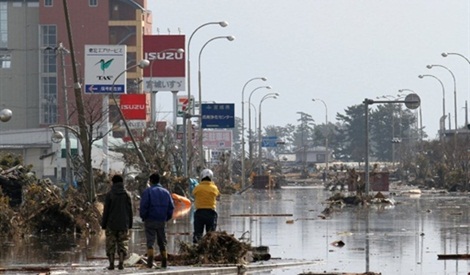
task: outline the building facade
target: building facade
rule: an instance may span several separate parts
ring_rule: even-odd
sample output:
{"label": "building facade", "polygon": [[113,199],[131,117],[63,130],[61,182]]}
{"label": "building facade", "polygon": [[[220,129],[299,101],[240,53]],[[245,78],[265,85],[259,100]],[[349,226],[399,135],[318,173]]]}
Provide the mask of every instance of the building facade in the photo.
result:
{"label": "building facade", "polygon": [[[83,85],[84,69],[85,45],[127,45],[127,57],[128,67],[143,59],[143,34],[151,34],[152,14],[146,8],[147,0],[65,0],[14,0],[6,1],[0,0],[0,108],[12,109],[13,117],[9,122],[0,124],[0,139],[1,151],[17,152],[18,143],[6,138],[2,139],[2,133],[26,129],[47,128],[51,125],[62,124],[76,125],[78,120],[74,90],[75,81]],[[102,118],[106,104],[102,104],[103,95],[84,94],[82,91],[82,98],[88,123],[92,124]],[[127,71],[127,93],[141,93],[142,70]],[[41,143],[41,149],[37,156],[53,158],[57,156],[51,142],[49,146]],[[29,135],[22,138],[23,154],[28,143],[34,144],[35,135]],[[54,159],[54,176],[64,178],[60,168],[65,166],[58,165]],[[43,176],[51,176],[51,170],[37,167],[43,170]],[[28,164],[36,165],[34,159],[28,157]],[[72,49],[75,56],[75,64],[72,64],[71,53]],[[112,120],[113,105],[109,111]],[[94,134],[101,134],[96,128]]]}

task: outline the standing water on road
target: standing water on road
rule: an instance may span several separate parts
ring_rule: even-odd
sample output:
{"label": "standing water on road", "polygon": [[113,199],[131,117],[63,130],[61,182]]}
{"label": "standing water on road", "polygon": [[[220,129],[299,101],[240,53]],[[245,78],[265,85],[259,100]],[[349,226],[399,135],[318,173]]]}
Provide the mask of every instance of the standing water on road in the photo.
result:
{"label": "standing water on road", "polygon": [[[374,272],[386,275],[407,274],[425,275],[436,274],[469,274],[470,261],[464,259],[439,260],[438,255],[470,255],[468,194],[424,193],[416,197],[406,194],[393,196],[396,205],[382,204],[363,206],[353,206],[333,207],[327,214],[323,211],[329,206],[324,202],[333,194],[320,188],[307,187],[299,188],[290,187],[276,190],[249,190],[242,194],[223,195],[218,205],[219,220],[218,229],[250,242],[252,246],[268,246],[272,258],[306,260],[314,264],[264,271],[252,272],[248,274],[288,274],[338,272]],[[104,240],[104,233],[89,239],[76,240],[72,238],[42,237],[28,237],[22,243],[4,242],[0,251],[0,266],[59,264],[89,264],[92,259],[105,259]],[[190,242],[192,233],[191,213],[187,213],[170,222],[168,228],[169,254],[177,254],[180,241]],[[135,227],[132,231],[130,252],[141,255],[145,253],[145,237],[140,220],[137,216]]]}

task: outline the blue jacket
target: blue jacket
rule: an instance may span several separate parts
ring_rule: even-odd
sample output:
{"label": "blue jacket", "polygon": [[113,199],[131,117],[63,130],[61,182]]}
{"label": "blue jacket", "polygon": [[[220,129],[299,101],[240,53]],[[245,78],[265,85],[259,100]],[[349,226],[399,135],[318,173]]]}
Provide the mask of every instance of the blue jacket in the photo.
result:
{"label": "blue jacket", "polygon": [[140,216],[143,221],[150,220],[157,221],[161,221],[165,222],[170,220],[173,214],[174,206],[173,200],[169,191],[163,188],[161,184],[155,184],[148,188],[142,193],[140,205]]}

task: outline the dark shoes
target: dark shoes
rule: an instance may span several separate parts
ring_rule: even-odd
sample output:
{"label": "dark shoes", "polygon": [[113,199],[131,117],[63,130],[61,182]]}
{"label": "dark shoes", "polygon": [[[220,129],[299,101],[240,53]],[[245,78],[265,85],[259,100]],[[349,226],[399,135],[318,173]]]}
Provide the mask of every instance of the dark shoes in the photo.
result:
{"label": "dark shoes", "polygon": [[109,266],[106,268],[109,270],[114,270],[115,266],[114,265],[114,260],[115,256],[113,253],[112,255],[108,255],[109,262]]}
{"label": "dark shoes", "polygon": [[124,266],[123,265],[125,256],[123,252],[120,252],[119,255],[119,261],[118,268],[119,270],[123,270],[124,268]]}

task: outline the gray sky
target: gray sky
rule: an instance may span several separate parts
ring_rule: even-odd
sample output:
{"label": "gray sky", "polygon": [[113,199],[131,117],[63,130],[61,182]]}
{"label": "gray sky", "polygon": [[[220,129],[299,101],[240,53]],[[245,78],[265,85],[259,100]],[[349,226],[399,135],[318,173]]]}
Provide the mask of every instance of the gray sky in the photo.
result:
{"label": "gray sky", "polygon": [[[470,0],[366,0],[360,1],[344,0],[190,0],[149,0],[148,5],[153,14],[154,34],[186,34],[188,38],[197,27],[207,22],[226,21],[230,24],[224,28],[214,25],[205,26],[195,34],[191,43],[191,93],[197,96],[198,57],[202,46],[210,39],[217,36],[233,35],[237,38],[232,42],[222,39],[215,40],[206,46],[201,56],[201,74],[202,100],[236,104],[236,116],[241,117],[242,87],[250,78],[263,76],[269,79],[265,82],[259,80],[251,82],[245,90],[245,102],[254,88],[270,84],[272,90],[260,89],[253,93],[251,100],[258,112],[260,100],[265,93],[276,92],[281,94],[278,99],[268,99],[262,102],[262,126],[296,124],[300,116],[297,112],[309,113],[318,124],[325,122],[325,106],[320,102],[313,102],[312,98],[322,99],[327,105],[329,122],[334,122],[337,113],[344,113],[346,107],[362,103],[365,98],[373,99],[385,95],[397,95],[399,89],[411,89],[420,95],[422,103],[423,125],[430,138],[435,138],[439,127],[439,119],[442,115],[443,91],[439,81],[431,77],[417,78],[421,74],[431,74],[440,79],[444,85],[446,114],[451,114],[451,124],[454,129],[454,82],[451,73],[442,67],[426,68],[428,64],[443,65],[451,70],[456,80],[457,110],[458,127],[465,124],[465,102],[469,99],[470,79],[470,66],[464,58],[454,55],[443,58],[441,52],[455,52],[470,58]],[[157,95],[159,113],[158,118],[171,120],[171,115],[164,112],[172,110],[171,93],[162,93]],[[244,116],[247,122],[247,108]]]}

